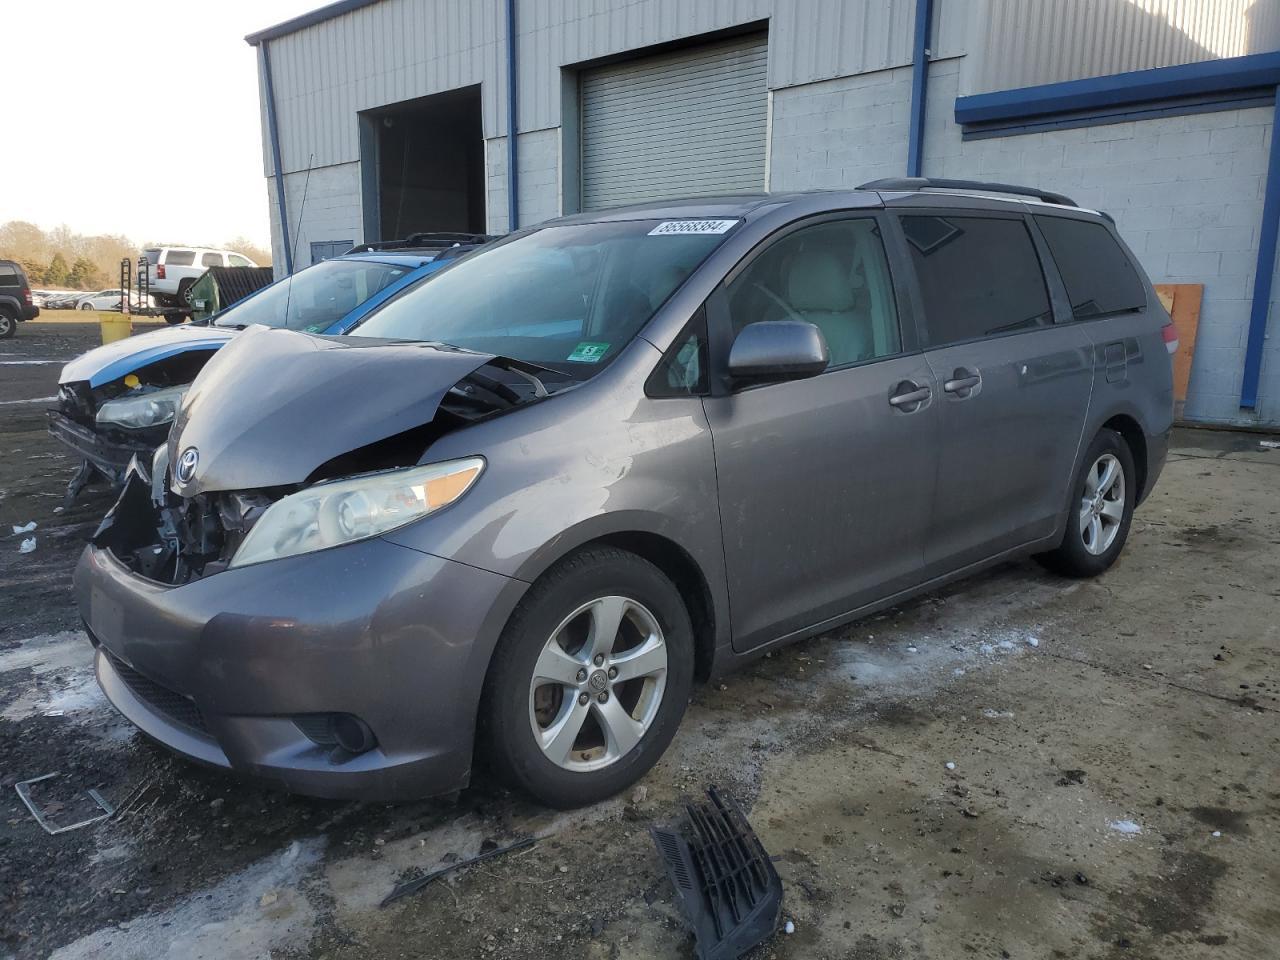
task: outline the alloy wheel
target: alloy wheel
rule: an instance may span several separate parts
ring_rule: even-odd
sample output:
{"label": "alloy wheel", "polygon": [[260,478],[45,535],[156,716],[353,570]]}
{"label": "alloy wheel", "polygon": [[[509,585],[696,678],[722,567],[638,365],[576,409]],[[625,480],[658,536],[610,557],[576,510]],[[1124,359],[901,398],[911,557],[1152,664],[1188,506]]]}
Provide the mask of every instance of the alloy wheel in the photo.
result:
{"label": "alloy wheel", "polygon": [[544,755],[559,767],[577,772],[597,771],[618,761],[641,741],[656,720],[666,687],[668,655],[664,632],[653,614],[640,602],[621,596],[605,596],[586,603],[566,617],[547,640],[535,665],[529,692],[529,717],[535,738]]}
{"label": "alloy wheel", "polygon": [[15,324],[15,321],[5,313],[0,312],[0,339],[6,338],[10,335]]}
{"label": "alloy wheel", "polygon": [[1086,551],[1095,556],[1103,554],[1112,546],[1121,527],[1125,511],[1125,479],[1123,467],[1115,455],[1108,453],[1098,458],[1085,475],[1083,491],[1079,513],[1079,533]]}

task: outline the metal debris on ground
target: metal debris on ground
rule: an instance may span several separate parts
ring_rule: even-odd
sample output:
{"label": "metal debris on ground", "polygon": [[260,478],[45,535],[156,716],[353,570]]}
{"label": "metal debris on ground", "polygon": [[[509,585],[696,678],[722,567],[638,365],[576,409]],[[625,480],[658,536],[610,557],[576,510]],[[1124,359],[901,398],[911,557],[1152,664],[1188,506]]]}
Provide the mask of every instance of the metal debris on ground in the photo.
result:
{"label": "metal debris on ground", "polygon": [[527,837],[506,846],[486,850],[473,857],[453,863],[421,876],[397,885],[380,903],[380,907],[384,908],[396,900],[419,891],[441,877],[456,870],[467,867],[492,858],[532,846],[537,840],[533,837]]}
{"label": "metal debris on ground", "polygon": [[102,813],[71,824],[60,826],[54,825],[42,810],[38,809],[32,798],[30,789],[31,785],[59,777],[60,772],[53,772],[39,777],[16,783],[15,790],[36,821],[48,834],[55,835],[76,830],[111,817],[116,808],[95,789],[89,789],[86,794]]}
{"label": "metal debris on ground", "polygon": [[728,795],[712,787],[707,790],[708,802],[687,804],[685,817],[668,828],[652,827],[651,834],[664,861],[681,908],[695,936],[697,957],[701,960],[736,960],[775,932],[780,925],[783,887],[771,860],[736,802]]}

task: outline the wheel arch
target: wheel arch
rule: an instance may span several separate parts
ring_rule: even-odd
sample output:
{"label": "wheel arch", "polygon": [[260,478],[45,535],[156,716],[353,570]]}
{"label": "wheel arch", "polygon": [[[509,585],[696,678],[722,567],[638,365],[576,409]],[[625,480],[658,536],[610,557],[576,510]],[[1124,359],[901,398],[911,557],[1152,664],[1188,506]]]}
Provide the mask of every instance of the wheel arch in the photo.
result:
{"label": "wheel arch", "polygon": [[1120,434],[1127,445],[1133,457],[1137,490],[1136,502],[1142,502],[1148,491],[1147,481],[1148,467],[1148,459],[1146,435],[1138,421],[1133,415],[1124,412],[1115,414],[1101,424],[1100,429],[1110,429]]}
{"label": "wheel arch", "polygon": [[694,549],[678,540],[671,531],[645,523],[627,523],[604,526],[588,520],[562,534],[526,560],[517,575],[519,579],[532,583],[561,561],[572,554],[593,546],[606,545],[631,552],[657,567],[673,583],[684,602],[694,629],[695,657],[695,678],[703,682],[711,676],[718,648],[728,640],[728,610],[722,568],[708,570],[706,562],[699,562]]}

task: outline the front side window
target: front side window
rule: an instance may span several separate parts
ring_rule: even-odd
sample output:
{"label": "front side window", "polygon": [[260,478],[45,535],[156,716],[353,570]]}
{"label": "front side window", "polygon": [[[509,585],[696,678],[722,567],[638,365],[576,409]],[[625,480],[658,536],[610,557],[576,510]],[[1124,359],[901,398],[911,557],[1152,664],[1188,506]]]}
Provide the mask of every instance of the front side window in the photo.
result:
{"label": "front side window", "polygon": [[1109,230],[1101,224],[1061,217],[1037,216],[1036,222],[1044,236],[1062,277],[1071,304],[1074,319],[1087,319],[1138,310],[1146,305],[1146,294],[1142,283],[1129,260]]}
{"label": "front side window", "polygon": [[904,216],[901,220],[923,297],[929,344],[935,347],[1041,326],[1053,322],[1045,278],[1030,234],[1022,219],[940,216]]}
{"label": "front side window", "polygon": [[821,223],[795,231],[774,243],[756,258],[728,285],[727,292],[734,337],[749,323],[796,319],[813,324],[821,330],[828,345],[830,368],[896,354],[902,350],[896,305],[880,230],[874,218],[859,218]]}
{"label": "front side window", "polygon": [[195,252],[191,250],[184,250],[170,249],[167,253],[164,260],[165,265],[170,266],[190,266],[194,264],[195,260]]}
{"label": "front side window", "polygon": [[223,311],[214,322],[217,326],[242,327],[255,324],[313,332],[322,332],[355,308],[410,272],[409,266],[359,260],[331,260],[312,266],[274,284],[254,296]]}
{"label": "front side window", "polygon": [[392,299],[351,332],[355,335],[404,340],[432,341],[543,365],[585,380],[618,355],[678,287],[723,240],[733,221],[673,221],[639,220],[548,226],[470,255]]}
{"label": "front side window", "polygon": [[240,255],[234,254],[230,254],[228,257],[230,265],[234,267],[250,267],[254,265],[246,258]]}

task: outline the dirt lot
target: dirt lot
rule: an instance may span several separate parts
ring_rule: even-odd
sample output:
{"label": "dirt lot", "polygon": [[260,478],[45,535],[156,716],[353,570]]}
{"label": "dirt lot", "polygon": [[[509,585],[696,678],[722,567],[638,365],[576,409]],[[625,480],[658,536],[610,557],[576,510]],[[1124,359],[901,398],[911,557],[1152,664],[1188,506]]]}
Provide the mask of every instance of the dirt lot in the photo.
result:
{"label": "dirt lot", "polygon": [[[455,801],[376,806],[293,799],[174,759],[120,722],[95,688],[68,583],[77,554],[108,502],[100,494],[56,513],[72,464],[44,433],[41,398],[53,395],[58,365],[13,362],[66,359],[95,342],[92,327],[30,324],[0,346],[0,924],[0,956],[76,958],[295,958],[490,957],[685,958],[694,955],[646,829],[713,782],[740,797],[785,882],[785,913],[796,929],[761,948],[760,958],[1272,958],[1280,953],[1280,453],[1243,434],[1180,431],[1160,488],[1138,513],[1123,561],[1098,582],[1066,583],[1027,563],[1012,565],[869,621],[786,650],[696,696],[672,750],[635,793],[571,814],[552,814],[482,781]],[[123,809],[112,821],[61,836],[44,835],[12,792],[13,782],[58,770],[66,797],[94,785]],[[383,911],[376,905],[401,877],[530,833],[542,839],[534,848],[465,871]],[[9,527],[37,520],[36,551],[22,556]]]}

